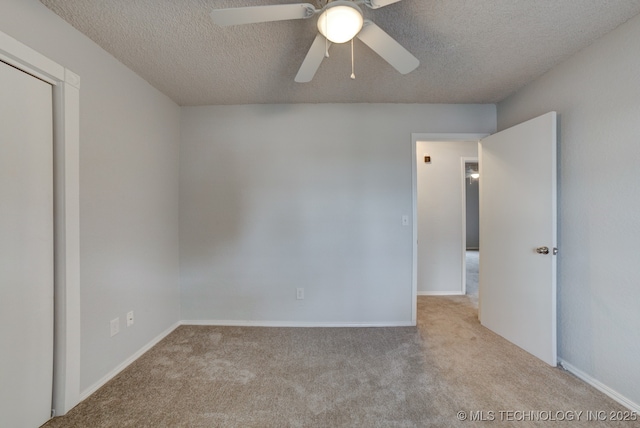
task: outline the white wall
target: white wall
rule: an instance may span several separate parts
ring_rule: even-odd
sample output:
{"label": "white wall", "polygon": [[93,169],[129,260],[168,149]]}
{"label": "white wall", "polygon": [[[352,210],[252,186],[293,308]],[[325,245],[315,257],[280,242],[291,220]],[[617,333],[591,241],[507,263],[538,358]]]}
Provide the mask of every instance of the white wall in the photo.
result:
{"label": "white wall", "polygon": [[[462,158],[478,158],[478,143],[466,141],[416,141],[417,158],[416,173],[417,180],[418,244],[417,268],[418,280],[418,293],[426,295],[433,294],[463,294],[462,272],[464,252],[463,247],[463,169]],[[431,163],[424,163],[424,154],[431,155]]]}
{"label": "white wall", "polygon": [[[87,389],[154,338],[179,320],[178,227],[178,171],[179,107],[36,0],[1,0],[0,5],[0,30],[80,75],[80,161],[81,329],[81,389]],[[113,338],[109,336],[109,320],[119,316],[121,321],[121,333]],[[124,317],[128,310],[135,310],[136,322],[132,328],[124,328]]]}
{"label": "white wall", "polygon": [[640,15],[607,35],[498,105],[498,129],[503,129],[552,110],[559,112],[559,252],[558,260],[559,284],[559,352],[561,359],[635,403],[640,403],[640,371],[638,361],[640,353],[640,286],[640,252],[637,245],[640,240],[640,188],[637,175],[640,163],[640,22]]}
{"label": "white wall", "polygon": [[[321,105],[274,105],[191,107],[182,109],[180,216],[182,318],[186,320],[229,320],[255,323],[281,321],[292,323],[405,323],[411,322],[412,254],[412,229],[401,225],[401,217],[412,213],[411,132],[493,132],[495,125],[495,105],[426,105],[327,104]],[[296,287],[305,287],[305,301],[296,300]]]}

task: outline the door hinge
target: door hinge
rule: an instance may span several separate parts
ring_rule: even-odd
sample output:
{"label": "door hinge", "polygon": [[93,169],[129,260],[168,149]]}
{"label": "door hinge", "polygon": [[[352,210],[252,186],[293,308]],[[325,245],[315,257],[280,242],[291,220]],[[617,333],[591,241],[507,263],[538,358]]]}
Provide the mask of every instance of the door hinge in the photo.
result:
{"label": "door hinge", "polygon": [[554,247],[552,251],[553,256],[554,255],[557,255],[558,253],[558,248]]}

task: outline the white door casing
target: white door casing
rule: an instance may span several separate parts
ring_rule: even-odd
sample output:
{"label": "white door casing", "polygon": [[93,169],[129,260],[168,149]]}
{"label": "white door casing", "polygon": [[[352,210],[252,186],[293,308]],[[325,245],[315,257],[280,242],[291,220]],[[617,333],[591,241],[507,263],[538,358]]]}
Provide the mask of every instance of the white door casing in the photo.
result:
{"label": "white door casing", "polygon": [[[556,286],[556,256],[553,249],[557,247],[556,112],[551,112],[480,140],[480,246],[481,250],[479,284],[480,319],[482,324],[552,366],[557,365]],[[548,247],[548,255],[535,252],[538,247]]]}
{"label": "white door casing", "polygon": [[53,407],[57,415],[63,415],[80,402],[80,268],[79,245],[79,98],[80,80],[79,76],[8,35],[0,30],[0,60],[53,85],[54,161],[54,243],[55,247],[54,310],[55,327],[53,389]]}

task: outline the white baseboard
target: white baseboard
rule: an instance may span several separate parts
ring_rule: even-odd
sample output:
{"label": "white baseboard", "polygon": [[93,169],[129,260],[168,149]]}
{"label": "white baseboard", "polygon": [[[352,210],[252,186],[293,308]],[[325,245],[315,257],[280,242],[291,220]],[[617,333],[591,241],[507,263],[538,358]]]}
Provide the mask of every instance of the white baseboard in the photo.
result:
{"label": "white baseboard", "polygon": [[81,392],[79,402],[83,401],[117,375],[155,345],[181,325],[181,323],[177,322],[166,330],[153,339],[131,356],[98,381],[88,388]]}
{"label": "white baseboard", "polygon": [[220,326],[264,327],[301,327],[305,328],[314,327],[330,327],[334,328],[347,327],[402,327],[415,326],[410,321],[402,322],[323,322],[306,322],[284,321],[266,321],[244,320],[183,320],[180,324],[185,325]]}
{"label": "white baseboard", "polygon": [[460,291],[419,291],[416,293],[420,296],[451,296],[464,295],[464,293]]}
{"label": "white baseboard", "polygon": [[595,388],[630,410],[640,413],[640,404],[635,403],[616,391],[567,362],[561,359],[558,359],[560,366],[577,377]]}

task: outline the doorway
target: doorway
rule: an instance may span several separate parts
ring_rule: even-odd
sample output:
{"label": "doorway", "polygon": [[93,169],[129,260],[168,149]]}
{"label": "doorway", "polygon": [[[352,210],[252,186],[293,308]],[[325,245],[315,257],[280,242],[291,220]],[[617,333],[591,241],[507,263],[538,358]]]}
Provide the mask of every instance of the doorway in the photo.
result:
{"label": "doorway", "polygon": [[[461,160],[465,158],[477,159],[478,141],[489,134],[412,134],[413,216],[414,254],[413,261],[413,306],[415,315],[418,295],[464,295],[465,289],[463,266],[465,265],[463,246],[465,241],[462,208],[464,178],[461,172]],[[429,196],[424,196],[425,185]]]}
{"label": "doorway", "polygon": [[[417,315],[418,275],[418,254],[417,163],[416,142],[421,141],[450,141],[471,140],[479,143],[480,189],[480,212],[482,252],[482,295],[479,299],[478,314],[482,324],[534,355],[553,366],[557,362],[556,277],[557,232],[556,174],[557,112],[551,112],[492,135],[482,135],[467,139],[458,135],[412,134],[412,168],[414,213],[413,302],[414,315]],[[537,194],[537,201],[526,204],[512,203],[522,194]],[[509,165],[518,165],[518,175],[509,174]],[[528,168],[524,174],[522,164]]]}
{"label": "doorway", "polygon": [[464,233],[463,250],[465,255],[462,268],[465,282],[465,293],[469,298],[476,308],[478,307],[479,293],[479,258],[480,254],[479,229],[479,182],[480,178],[478,158],[465,158],[462,160],[463,186],[463,221]]}

